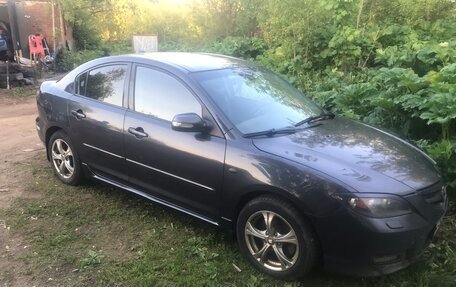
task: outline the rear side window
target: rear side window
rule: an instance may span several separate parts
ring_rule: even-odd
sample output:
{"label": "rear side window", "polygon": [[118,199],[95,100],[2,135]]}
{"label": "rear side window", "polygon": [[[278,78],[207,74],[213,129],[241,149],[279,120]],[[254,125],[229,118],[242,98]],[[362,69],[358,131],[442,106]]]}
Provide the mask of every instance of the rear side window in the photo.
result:
{"label": "rear side window", "polygon": [[84,73],[77,77],[76,82],[76,94],[84,96],[101,101],[118,106],[122,106],[123,101],[124,87],[127,71],[127,65],[110,65],[94,69],[88,72]]}
{"label": "rear side window", "polygon": [[75,82],[72,82],[65,87],[65,91],[69,93],[73,93],[75,92],[74,89]]}
{"label": "rear side window", "polygon": [[78,77],[75,82],[76,82],[76,94],[81,95],[85,95],[87,79],[87,71],[79,76]]}
{"label": "rear side window", "polygon": [[167,121],[171,121],[175,115],[183,113],[195,113],[202,117],[202,108],[200,104],[189,90],[180,82],[175,78],[167,74],[150,68],[142,67],[137,67],[136,71],[135,88],[134,98],[135,100],[134,106],[136,111],[156,117]]}

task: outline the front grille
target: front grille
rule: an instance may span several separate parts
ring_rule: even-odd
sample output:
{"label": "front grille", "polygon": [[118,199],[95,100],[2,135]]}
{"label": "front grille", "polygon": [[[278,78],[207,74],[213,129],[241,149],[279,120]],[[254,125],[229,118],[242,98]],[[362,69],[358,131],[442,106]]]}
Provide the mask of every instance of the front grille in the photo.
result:
{"label": "front grille", "polygon": [[439,204],[445,201],[445,187],[440,183],[438,183],[420,190],[418,190],[418,194],[423,197],[426,202],[430,204]]}

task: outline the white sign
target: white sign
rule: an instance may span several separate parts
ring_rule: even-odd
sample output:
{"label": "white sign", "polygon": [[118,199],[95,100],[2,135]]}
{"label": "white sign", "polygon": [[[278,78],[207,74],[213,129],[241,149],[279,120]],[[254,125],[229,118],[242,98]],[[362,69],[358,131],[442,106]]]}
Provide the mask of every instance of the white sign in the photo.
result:
{"label": "white sign", "polygon": [[133,38],[133,46],[135,53],[158,52],[158,37],[156,36],[150,36],[134,35]]}

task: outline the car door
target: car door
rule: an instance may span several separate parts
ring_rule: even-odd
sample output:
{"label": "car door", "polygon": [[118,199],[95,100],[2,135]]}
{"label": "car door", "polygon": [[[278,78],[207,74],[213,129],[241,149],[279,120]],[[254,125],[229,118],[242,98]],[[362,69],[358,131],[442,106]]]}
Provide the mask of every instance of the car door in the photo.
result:
{"label": "car door", "polygon": [[194,132],[182,132],[173,130],[171,126],[171,120],[177,114],[194,112],[208,121],[213,121],[207,111],[190,89],[179,79],[169,73],[146,66],[139,65],[133,68],[135,75],[131,92],[134,100],[133,107],[126,113],[125,122],[125,149],[130,182],[151,194],[207,216],[214,216],[219,214],[219,203],[221,195],[225,149],[226,141],[214,123],[214,130],[208,133]]}
{"label": "car door", "polygon": [[123,133],[123,126],[126,109],[124,103],[124,99],[130,64],[126,63],[113,63],[93,68],[78,75],[75,80],[74,94],[70,99],[69,105],[71,137],[77,146],[82,162],[88,165],[93,172],[99,175],[116,179],[121,179],[126,181],[128,177],[125,172],[125,163]]}

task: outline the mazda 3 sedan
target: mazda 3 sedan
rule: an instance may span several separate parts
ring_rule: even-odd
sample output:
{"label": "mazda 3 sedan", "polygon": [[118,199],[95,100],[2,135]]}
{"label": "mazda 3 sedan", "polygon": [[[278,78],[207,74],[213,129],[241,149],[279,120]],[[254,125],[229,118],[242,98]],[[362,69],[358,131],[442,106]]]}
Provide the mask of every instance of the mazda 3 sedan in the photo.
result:
{"label": "mazda 3 sedan", "polygon": [[218,226],[226,227],[235,231],[241,252],[259,270],[277,278],[292,279],[304,276],[319,262],[329,271],[361,276],[388,274],[407,267],[433,239],[447,206],[446,192],[434,162],[418,148],[383,130],[329,113],[321,108],[277,75],[254,63],[220,55],[180,53],[153,53],[102,58],[83,64],[58,81],[47,81],[41,85],[37,101],[39,115],[36,121],[37,132],[47,148],[47,156],[57,177],[66,184],[76,185],[84,178],[92,178],[110,184]]}

